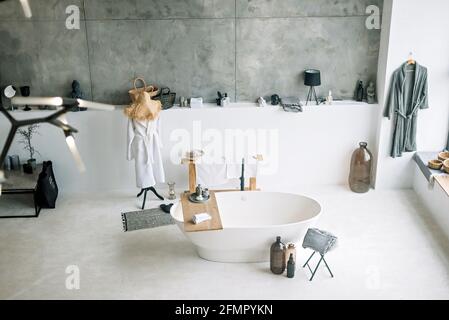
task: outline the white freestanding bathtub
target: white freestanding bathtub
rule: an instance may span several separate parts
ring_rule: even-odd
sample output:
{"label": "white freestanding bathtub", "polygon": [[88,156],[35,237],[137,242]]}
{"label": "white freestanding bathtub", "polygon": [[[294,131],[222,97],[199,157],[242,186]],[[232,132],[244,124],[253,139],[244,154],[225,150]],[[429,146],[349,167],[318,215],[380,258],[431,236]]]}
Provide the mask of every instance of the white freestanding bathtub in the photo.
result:
{"label": "white freestanding bathtub", "polygon": [[244,192],[243,191],[215,193],[223,227],[223,231],[185,232],[184,227],[182,207],[180,203],[172,207],[171,214],[180,229],[194,245],[200,257],[207,260],[221,262],[262,262],[269,261],[269,253],[270,245],[276,240],[276,236],[281,236],[284,243],[291,242],[300,244],[308,228],[312,226],[321,213],[321,207],[319,203],[312,199],[300,195],[272,192],[264,192],[250,191]]}

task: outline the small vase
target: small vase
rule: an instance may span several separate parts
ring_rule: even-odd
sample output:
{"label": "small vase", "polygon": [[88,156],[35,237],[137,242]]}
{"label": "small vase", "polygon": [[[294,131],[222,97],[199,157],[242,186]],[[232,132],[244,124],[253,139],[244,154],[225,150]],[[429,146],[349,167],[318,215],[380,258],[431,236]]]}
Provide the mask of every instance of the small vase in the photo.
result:
{"label": "small vase", "polygon": [[27,162],[31,167],[34,171],[35,169],[36,171],[37,165],[36,159],[29,159]]}
{"label": "small vase", "polygon": [[270,268],[273,273],[276,274],[280,275],[281,274],[285,271],[286,267],[285,254],[286,249],[284,244],[281,242],[281,238],[279,235],[276,239],[276,242],[273,243],[270,250]]}
{"label": "small vase", "polygon": [[355,150],[352,156],[351,163],[349,181],[349,185],[351,190],[356,193],[366,193],[370,190],[371,186],[372,178],[372,154],[367,148],[367,143],[361,142],[359,148]]}
{"label": "small vase", "polygon": [[174,182],[169,182],[168,184],[169,190],[169,194],[168,199],[170,200],[174,200],[176,199],[175,184]]}
{"label": "small vase", "polygon": [[23,164],[23,172],[26,174],[33,174],[33,170],[32,166],[28,163],[24,163],[26,164]]}

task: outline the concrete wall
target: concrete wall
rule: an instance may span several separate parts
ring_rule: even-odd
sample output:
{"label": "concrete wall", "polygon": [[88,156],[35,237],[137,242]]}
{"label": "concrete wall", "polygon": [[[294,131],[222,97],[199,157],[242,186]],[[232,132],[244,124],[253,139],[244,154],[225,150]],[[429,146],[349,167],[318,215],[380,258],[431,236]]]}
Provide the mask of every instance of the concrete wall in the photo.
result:
{"label": "concrete wall", "polygon": [[393,121],[389,121],[381,116],[384,109],[384,101],[389,89],[390,79],[394,71],[406,61],[410,51],[419,63],[428,68],[429,96],[430,109],[419,111],[418,118],[417,143],[418,151],[440,151],[445,148],[447,140],[449,112],[449,22],[445,16],[449,10],[449,0],[430,0],[425,2],[418,0],[385,0],[383,20],[388,23],[383,30],[380,56],[379,61],[379,93],[380,99],[378,141],[377,188],[411,188],[413,181],[413,153],[407,153],[401,158],[392,159],[390,153],[393,133],[392,129]]}
{"label": "concrete wall", "polygon": [[[31,85],[33,95],[66,95],[70,90],[70,83],[74,78],[80,81],[87,97],[99,101],[120,104],[128,103],[127,90],[135,76],[142,75],[151,83],[170,87],[180,96],[202,96],[208,101],[213,101],[217,90],[226,91],[236,101],[255,101],[258,96],[276,94],[306,96],[307,90],[303,85],[302,71],[307,68],[317,68],[323,71],[323,84],[319,91],[324,94],[331,88],[336,98],[351,98],[358,78],[368,81],[376,78],[380,31],[365,29],[366,7],[372,4],[382,6],[383,0],[278,0],[115,0],[34,0],[30,2],[33,13],[32,20],[25,20],[18,1],[0,2],[0,84]],[[71,4],[76,5],[82,10],[80,30],[65,29],[66,7]]]}

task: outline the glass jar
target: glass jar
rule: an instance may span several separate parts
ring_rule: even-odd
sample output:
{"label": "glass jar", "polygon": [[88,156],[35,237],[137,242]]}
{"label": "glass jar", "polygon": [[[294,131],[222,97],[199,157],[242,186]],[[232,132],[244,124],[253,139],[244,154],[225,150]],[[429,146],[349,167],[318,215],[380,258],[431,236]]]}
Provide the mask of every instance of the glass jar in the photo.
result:
{"label": "glass jar", "polygon": [[271,271],[275,274],[281,274],[285,271],[286,267],[286,263],[285,256],[286,249],[285,245],[281,242],[281,238],[279,235],[276,239],[276,242],[273,243],[270,249],[270,267]]}
{"label": "glass jar", "polygon": [[176,199],[175,184],[174,182],[168,182],[169,192],[168,200],[172,200]]}
{"label": "glass jar", "polygon": [[361,142],[359,148],[355,150],[352,156],[350,170],[349,181],[349,185],[351,190],[356,193],[365,193],[369,191],[371,187],[372,179],[372,154],[367,148],[368,144],[365,142]]}

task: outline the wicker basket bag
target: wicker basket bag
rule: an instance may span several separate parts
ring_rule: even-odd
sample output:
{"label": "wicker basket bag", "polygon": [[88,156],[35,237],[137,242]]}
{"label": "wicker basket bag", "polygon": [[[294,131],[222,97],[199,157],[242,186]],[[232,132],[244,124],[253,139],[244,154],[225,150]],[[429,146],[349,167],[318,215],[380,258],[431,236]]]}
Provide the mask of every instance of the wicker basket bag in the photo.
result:
{"label": "wicker basket bag", "polygon": [[[157,118],[162,108],[161,102],[153,100],[150,98],[158,94],[158,90],[151,86],[148,87],[145,82],[143,78],[136,78],[134,81],[134,89],[129,90],[129,94],[132,102],[130,105],[125,108],[124,112],[127,117],[134,120],[147,121],[153,120]],[[144,83],[144,87],[140,88],[137,88],[136,84],[138,80],[142,81]]]}

